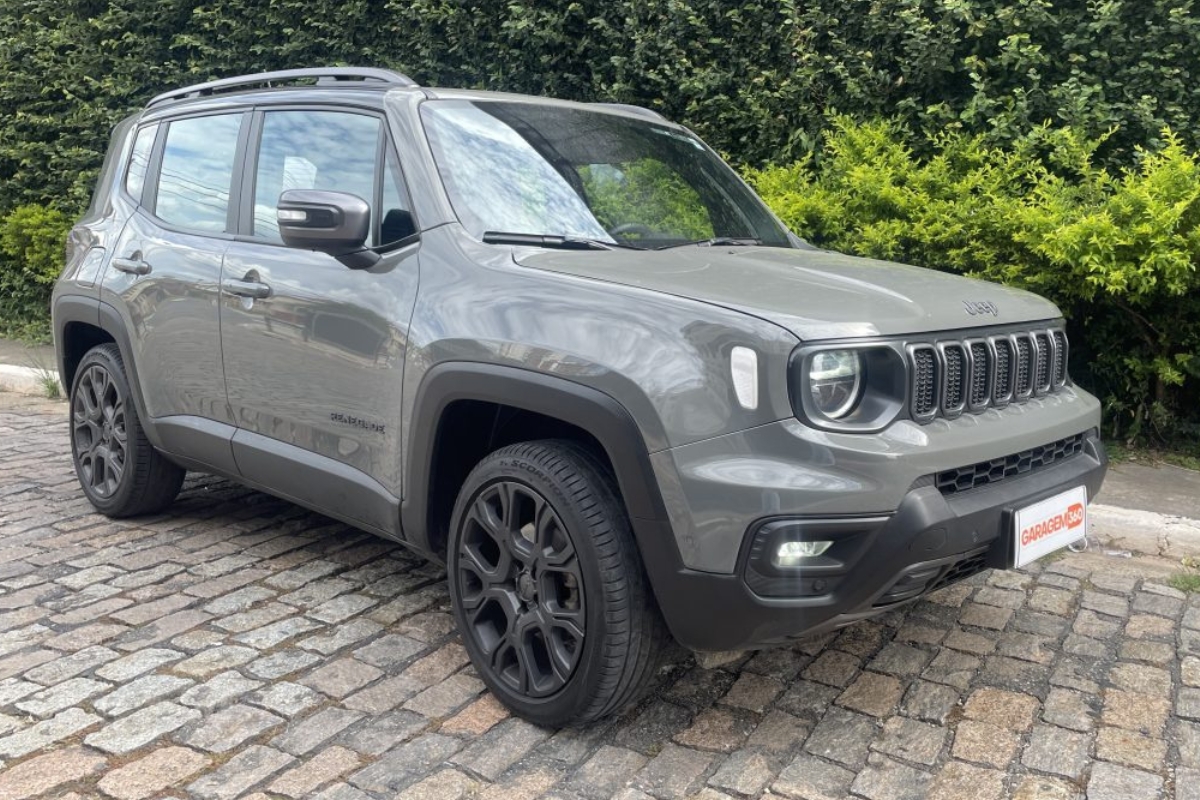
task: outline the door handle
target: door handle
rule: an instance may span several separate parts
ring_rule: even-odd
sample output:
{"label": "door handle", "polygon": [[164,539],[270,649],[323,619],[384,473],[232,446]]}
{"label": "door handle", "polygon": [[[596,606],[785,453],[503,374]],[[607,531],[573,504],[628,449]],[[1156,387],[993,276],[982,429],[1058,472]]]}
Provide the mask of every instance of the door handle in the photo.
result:
{"label": "door handle", "polygon": [[260,282],[254,281],[227,279],[221,282],[224,290],[231,294],[243,297],[258,299],[265,299],[271,295],[271,286]]}
{"label": "door handle", "polygon": [[152,268],[149,263],[141,259],[140,253],[135,253],[133,257],[129,258],[114,257],[111,262],[112,265],[116,270],[130,274],[142,276],[150,273]]}

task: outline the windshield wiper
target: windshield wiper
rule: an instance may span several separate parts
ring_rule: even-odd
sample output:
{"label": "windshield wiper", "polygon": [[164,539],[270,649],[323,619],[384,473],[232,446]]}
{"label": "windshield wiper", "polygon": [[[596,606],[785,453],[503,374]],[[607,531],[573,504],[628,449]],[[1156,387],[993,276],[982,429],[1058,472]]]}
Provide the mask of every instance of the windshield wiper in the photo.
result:
{"label": "windshield wiper", "polygon": [[483,243],[521,245],[550,248],[584,250],[609,250],[619,247],[631,249],[642,249],[630,245],[587,238],[552,234],[536,234],[493,231],[486,231],[482,237]]}
{"label": "windshield wiper", "polygon": [[671,249],[679,247],[690,246],[758,246],[762,244],[761,239],[749,237],[715,237],[711,238],[687,241],[660,246],[653,249],[660,250]]}

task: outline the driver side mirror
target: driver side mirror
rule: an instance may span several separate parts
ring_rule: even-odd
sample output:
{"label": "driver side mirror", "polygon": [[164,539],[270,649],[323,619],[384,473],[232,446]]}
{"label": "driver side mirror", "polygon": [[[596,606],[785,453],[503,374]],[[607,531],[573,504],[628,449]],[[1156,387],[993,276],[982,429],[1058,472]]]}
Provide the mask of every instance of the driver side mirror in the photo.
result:
{"label": "driver side mirror", "polygon": [[341,192],[314,190],[287,190],[280,195],[277,207],[277,221],[280,234],[285,246],[322,252],[333,256],[351,269],[366,269],[379,261],[379,254],[364,249],[370,230],[371,211],[368,203],[355,195]]}

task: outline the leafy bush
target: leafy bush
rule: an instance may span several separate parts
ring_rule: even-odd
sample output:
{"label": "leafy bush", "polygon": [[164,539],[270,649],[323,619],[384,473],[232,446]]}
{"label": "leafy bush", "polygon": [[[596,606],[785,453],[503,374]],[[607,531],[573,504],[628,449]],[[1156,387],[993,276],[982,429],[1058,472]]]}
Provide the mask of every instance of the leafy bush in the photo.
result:
{"label": "leafy bush", "polygon": [[611,100],[649,105],[690,126],[740,164],[800,159],[818,144],[828,114],[835,110],[861,119],[895,115],[917,131],[958,130],[986,135],[991,143],[1013,143],[1047,119],[1093,138],[1115,128],[1100,154],[1107,164],[1130,165],[1136,145],[1153,145],[1166,125],[1181,133],[1187,146],[1200,147],[1200,7],[1175,0],[1129,2],[972,0],[579,0],[559,3],[507,0],[456,3],[439,0],[25,0],[0,4],[0,119],[0,214],[25,201],[83,207],[112,123],[164,88],[258,70],[345,63],[396,67],[424,83],[538,93],[580,100]]}
{"label": "leafy bush", "polygon": [[808,161],[750,172],[749,178],[777,212],[799,234],[832,249],[923,265],[1027,288],[1050,297],[1064,310],[1072,328],[1074,374],[1104,397],[1110,433],[1133,440],[1150,437],[1168,441],[1200,435],[1200,161],[1168,129],[1161,134],[1166,146],[1154,153],[1142,152],[1137,168],[1117,171],[1095,165],[1094,156],[1105,138],[1085,139],[1068,130],[1042,126],[1008,147],[992,147],[984,136],[945,132],[921,143],[928,156],[918,156],[907,143],[910,138],[896,122],[855,123],[843,117],[834,119],[821,152]]}
{"label": "leafy bush", "polygon": [[66,214],[57,209],[35,205],[24,205],[18,207],[0,220],[0,335],[32,339],[47,339],[49,335],[49,304],[52,287],[63,267],[65,241],[70,222]]}

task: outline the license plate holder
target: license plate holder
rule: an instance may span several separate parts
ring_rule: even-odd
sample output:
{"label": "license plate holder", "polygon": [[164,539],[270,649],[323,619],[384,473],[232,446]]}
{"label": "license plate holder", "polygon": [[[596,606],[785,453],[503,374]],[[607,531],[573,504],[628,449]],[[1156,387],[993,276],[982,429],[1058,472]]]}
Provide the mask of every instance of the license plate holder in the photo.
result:
{"label": "license plate holder", "polygon": [[1087,487],[1078,486],[1017,510],[1014,515],[1013,548],[1013,567],[1020,567],[1080,540],[1086,535]]}

